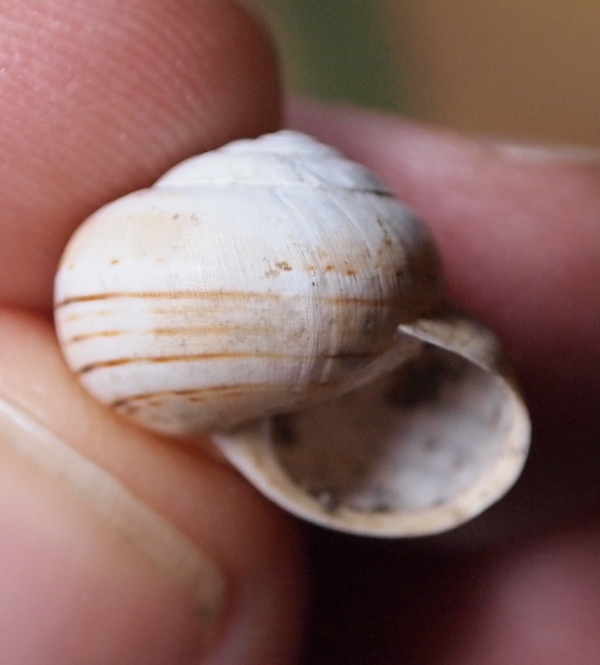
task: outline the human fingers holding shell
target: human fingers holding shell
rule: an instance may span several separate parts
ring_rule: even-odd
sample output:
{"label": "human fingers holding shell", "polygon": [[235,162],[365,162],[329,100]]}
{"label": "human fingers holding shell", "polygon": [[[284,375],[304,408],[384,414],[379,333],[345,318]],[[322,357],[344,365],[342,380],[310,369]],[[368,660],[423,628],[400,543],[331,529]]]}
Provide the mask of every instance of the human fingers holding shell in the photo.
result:
{"label": "human fingers holding shell", "polygon": [[[16,662],[167,663],[199,661],[268,663],[291,662],[300,631],[306,566],[302,564],[298,525],[270,506],[217,457],[141,432],[85,396],[60,358],[51,324],[41,316],[5,309],[1,319],[2,491],[2,636],[3,656]],[[274,63],[266,40],[243,12],[227,2],[120,2],[117,13],[108,3],[44,3],[51,16],[24,2],[4,6],[10,31],[21,25],[22,48],[12,51],[16,65],[4,69],[3,157],[11,167],[3,170],[2,298],[7,304],[49,310],[54,268],[72,230],[93,210],[118,196],[150,184],[175,162],[240,137],[277,130],[279,113]],[[433,227],[449,272],[452,295],[496,325],[508,271],[480,284],[477,277],[496,264],[498,240],[510,240],[496,224],[494,243],[483,243],[475,230],[490,229],[496,207],[485,208],[486,196],[458,195],[452,177],[434,169],[433,164],[465,166],[453,175],[471,173],[473,189],[487,192],[541,225],[545,217],[527,197],[528,182],[563,182],[564,188],[545,187],[547,208],[560,210],[563,192],[569,191],[586,220],[594,216],[594,166],[556,162],[550,170],[533,166],[524,171],[520,189],[509,177],[516,165],[511,159],[487,161],[473,145],[456,137],[450,149],[440,136],[380,118],[371,125],[339,116],[328,127],[315,122],[309,131],[334,144],[345,127],[372,146],[385,134],[388,147],[374,162],[345,136],[343,151],[374,167]],[[364,557],[345,575],[355,541],[340,536],[335,548],[335,604],[316,632],[327,636],[340,629],[338,644],[350,645],[348,623],[336,626],[335,619],[346,619],[352,599],[367,612],[351,631],[363,648],[369,644],[364,625],[380,625],[394,634],[388,644],[396,661],[408,639],[405,622],[381,618],[382,604],[361,593],[356,570],[364,570]],[[536,326],[527,303],[516,298],[516,307],[500,329],[504,338],[525,319],[535,339],[549,340],[554,326]],[[584,272],[593,278],[595,262],[580,260],[560,301],[591,320],[594,309],[581,307],[579,278]],[[589,379],[593,355],[585,320],[578,317],[572,331],[587,360],[580,368]],[[468,283],[456,280],[456,268],[475,246],[480,260]],[[426,620],[411,635],[429,645],[444,638],[437,623]],[[508,346],[512,359],[531,358],[535,348],[519,333]],[[428,597],[398,594],[403,612],[427,605],[426,617],[435,616]],[[568,244],[587,257],[595,246],[585,228]],[[418,556],[408,577],[417,583],[427,570]],[[433,160],[402,158],[419,144]],[[480,181],[482,165],[491,166],[498,179]],[[551,255],[541,254],[538,267],[543,276],[549,268]],[[394,558],[409,563],[402,545],[393,545]],[[526,384],[537,375],[519,361]],[[574,608],[583,596],[578,594],[559,606]],[[517,251],[512,267],[531,265]],[[462,213],[474,223],[466,229],[459,222]],[[563,368],[578,357],[563,353]],[[496,644],[511,645],[495,630]],[[379,564],[375,562],[370,579],[378,579]],[[504,599],[501,587],[490,599]],[[561,236],[558,216],[554,236]]]}

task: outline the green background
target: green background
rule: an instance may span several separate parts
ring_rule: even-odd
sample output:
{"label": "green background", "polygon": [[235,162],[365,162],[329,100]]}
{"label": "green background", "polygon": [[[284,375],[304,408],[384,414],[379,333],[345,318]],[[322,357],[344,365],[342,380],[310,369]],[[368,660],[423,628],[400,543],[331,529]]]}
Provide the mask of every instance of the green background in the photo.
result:
{"label": "green background", "polygon": [[376,3],[369,0],[346,0],[339,2],[332,0],[256,0],[276,39],[282,59],[282,68],[287,85],[294,91],[325,99],[346,101],[385,109],[406,110],[407,102],[401,69],[398,62],[391,57]]}

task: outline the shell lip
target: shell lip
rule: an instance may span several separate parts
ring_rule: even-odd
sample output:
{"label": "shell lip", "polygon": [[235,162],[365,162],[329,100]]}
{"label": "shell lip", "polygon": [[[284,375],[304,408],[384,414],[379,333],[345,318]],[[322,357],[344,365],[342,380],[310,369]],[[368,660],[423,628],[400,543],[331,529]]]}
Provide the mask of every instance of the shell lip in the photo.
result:
{"label": "shell lip", "polygon": [[[280,467],[262,462],[256,464],[252,456],[242,457],[229,436],[211,434],[213,441],[232,465],[264,495],[280,507],[295,516],[320,526],[355,535],[388,538],[406,538],[433,535],[451,530],[478,516],[502,497],[518,479],[526,460],[526,451],[517,441],[497,464],[492,477],[482,479],[450,503],[436,506],[424,511],[407,512],[402,514],[391,512],[361,512],[342,505],[337,506],[326,496],[314,497],[306,493],[298,486],[290,483]],[[256,437],[257,450],[266,445],[266,438]],[[269,428],[269,420],[263,420],[258,426],[259,430]],[[271,474],[267,477],[260,470],[271,470]],[[511,458],[518,458],[517,463],[513,463]]]}
{"label": "shell lip", "polygon": [[[504,369],[495,339],[487,330],[472,322],[447,316],[398,327],[402,333],[421,340],[425,351],[448,364],[444,374],[450,386],[460,386],[459,392],[445,388],[433,401],[434,409],[429,415],[422,404],[410,405],[395,417],[383,404],[382,395],[388,394],[391,375],[303,412],[283,416],[283,428],[278,416],[257,421],[228,433],[214,433],[210,436],[226,458],[262,493],[285,510],[312,523],[351,534],[389,538],[426,536],[450,530],[477,516],[502,497],[516,481],[526,461],[530,436],[530,420],[524,403]],[[330,492],[320,476],[321,470],[308,451],[303,460],[289,451],[290,437],[287,418],[294,418],[304,437],[316,436],[323,443],[333,438],[333,449],[359,463],[361,459],[352,445],[353,433],[363,427],[367,433],[360,444],[372,448],[374,457],[366,456],[366,466],[373,464],[373,480],[350,475],[353,480],[333,478],[334,489]],[[387,432],[379,424],[388,418],[391,447],[378,449],[378,433]],[[373,483],[366,490],[348,491],[348,482]],[[338,463],[334,453],[321,459],[321,464]],[[394,417],[408,419],[401,428],[396,427]],[[447,439],[438,445],[430,442],[440,434]],[[342,433],[336,444],[333,429],[341,429]],[[462,364],[457,372],[457,357]]]}

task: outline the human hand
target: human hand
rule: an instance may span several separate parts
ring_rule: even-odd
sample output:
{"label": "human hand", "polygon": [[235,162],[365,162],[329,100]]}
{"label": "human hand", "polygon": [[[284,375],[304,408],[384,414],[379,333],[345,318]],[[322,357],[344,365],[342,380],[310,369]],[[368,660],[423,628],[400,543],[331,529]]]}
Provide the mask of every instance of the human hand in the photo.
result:
{"label": "human hand", "polygon": [[[454,300],[490,323],[503,339],[525,385],[535,423],[533,487],[500,523],[492,549],[459,557],[435,547],[436,539],[412,543],[361,541],[304,527],[271,506],[207,450],[194,450],[138,432],[91,401],[63,367],[49,320],[52,274],[71,230],[100,204],[150,183],[176,161],[236,137],[274,130],[279,124],[279,99],[272,54],[261,32],[242,11],[221,0],[56,1],[44,3],[13,1],[0,10],[4,46],[2,146],[0,266],[0,417],[0,645],[6,663],[251,663],[272,665],[291,662],[301,633],[306,585],[314,584],[318,604],[305,651],[305,662],[384,663],[597,663],[600,644],[594,641],[600,585],[597,525],[593,519],[568,531],[506,544],[517,529],[531,531],[531,521],[553,523],[555,481],[544,469],[572,451],[573,467],[564,491],[577,487],[578,476],[597,480],[594,445],[598,425],[592,402],[599,379],[592,290],[598,276],[599,167],[595,158],[544,158],[405,125],[389,118],[311,108],[297,109],[289,120],[373,167],[428,222],[441,247]],[[488,523],[482,520],[468,528],[480,542]],[[302,552],[306,542],[313,558],[311,579]],[[529,499],[539,510],[526,512]]]}
{"label": "human hand", "polygon": [[462,137],[456,134],[401,122],[397,118],[349,109],[329,108],[306,102],[292,105],[287,117],[290,124],[336,146],[377,173],[428,223],[443,256],[451,299],[489,324],[502,340],[523,387],[531,411],[533,434],[531,453],[522,478],[508,496],[476,520],[448,534],[414,541],[390,542],[356,541],[336,535],[313,534],[312,553],[318,554],[316,572],[318,595],[314,651],[327,656],[313,662],[426,665],[590,665],[600,660],[600,530],[598,520],[600,464],[600,420],[596,403],[600,388],[600,304],[595,290],[600,274],[600,153],[594,150],[523,146]]}
{"label": "human hand", "polygon": [[206,0],[56,0],[45,2],[15,0],[0,4],[2,142],[0,247],[0,430],[0,660],[3,664],[169,664],[199,662],[210,651],[212,663],[287,663],[297,641],[303,600],[299,529],[215,457],[143,433],[108,415],[85,395],[65,369],[57,349],[51,319],[52,276],[66,239],[86,215],[116,196],[151,183],[173,163],[242,135],[255,135],[277,128],[280,116],[276,71],[268,40],[246,13],[229,2]]}

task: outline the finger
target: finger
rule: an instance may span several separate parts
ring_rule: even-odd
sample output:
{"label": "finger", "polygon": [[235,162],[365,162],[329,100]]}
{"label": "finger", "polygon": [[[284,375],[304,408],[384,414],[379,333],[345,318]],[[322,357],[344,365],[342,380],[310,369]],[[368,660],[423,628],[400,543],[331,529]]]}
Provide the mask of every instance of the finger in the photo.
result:
{"label": "finger", "polygon": [[521,481],[503,502],[455,534],[465,542],[508,535],[516,530],[536,528],[590,506],[600,498],[600,457],[597,438],[600,427],[596,397],[600,389],[600,346],[597,342],[600,319],[600,305],[595,293],[600,276],[600,157],[594,152],[533,149],[504,146],[406,122],[381,114],[302,103],[289,108],[289,123],[337,146],[378,173],[428,224],[440,248],[447,275],[451,297],[468,311],[487,321],[503,341],[523,387],[531,411],[534,434],[530,457]]}
{"label": "finger", "polygon": [[381,175],[404,201],[418,212],[430,227],[442,252],[452,297],[471,311],[489,321],[506,342],[519,365],[538,376],[572,378],[574,365],[598,385],[597,369],[600,351],[596,342],[600,308],[596,305],[595,286],[600,276],[600,156],[508,148],[376,114],[346,109],[327,109],[305,104],[292,107],[289,122],[336,144]]}
{"label": "finger", "polygon": [[301,546],[290,519],[284,517],[216,457],[147,435],[109,415],[77,386],[63,364],[50,325],[41,318],[6,310],[0,313],[0,417],[0,567],[0,639],[4,659],[25,664],[84,663],[131,665],[142,663],[289,663],[298,645],[304,593],[301,581]]}
{"label": "finger", "polygon": [[276,67],[268,38],[244,10],[228,0],[51,0],[41,3],[31,0],[6,0],[0,10],[0,52],[3,64],[0,80],[2,167],[0,171],[0,197],[3,203],[0,221],[0,301],[45,309],[50,308],[53,272],[69,234],[91,211],[122,194],[149,184],[178,160],[243,135],[255,135],[278,127],[279,111]]}

